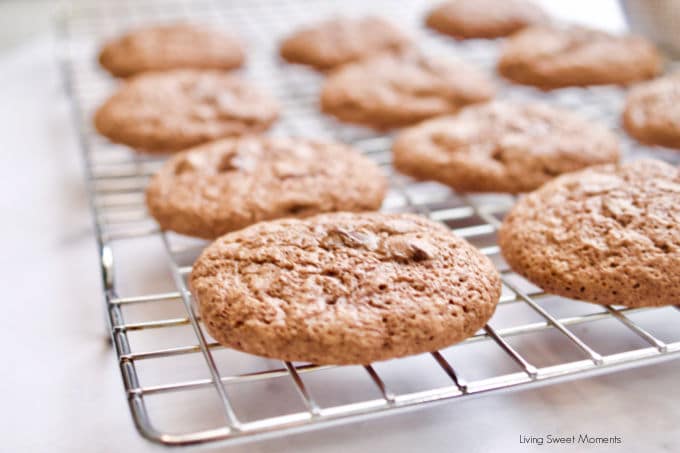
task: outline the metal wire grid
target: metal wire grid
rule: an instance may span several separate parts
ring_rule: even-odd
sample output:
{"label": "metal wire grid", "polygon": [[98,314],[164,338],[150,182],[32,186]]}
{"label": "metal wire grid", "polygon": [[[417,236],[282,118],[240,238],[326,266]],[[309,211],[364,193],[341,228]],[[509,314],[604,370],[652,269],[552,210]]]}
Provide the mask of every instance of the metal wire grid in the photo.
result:
{"label": "metal wire grid", "polygon": [[[316,100],[320,76],[308,70],[280,63],[275,57],[275,42],[299,23],[330,15],[339,7],[332,2],[289,2],[260,0],[235,4],[212,1],[126,1],[120,2],[73,3],[61,18],[59,47],[66,90],[70,98],[84,158],[87,187],[94,218],[106,304],[106,318],[118,359],[133,420],[143,437],[165,445],[186,445],[247,440],[444,401],[595,373],[605,370],[655,362],[677,356],[680,351],[680,336],[665,341],[634,320],[635,314],[666,309],[636,309],[608,306],[602,308],[557,298],[541,291],[511,272],[501,258],[494,235],[504,214],[514,201],[508,196],[461,196],[438,184],[415,182],[390,170],[390,136],[337,124],[317,114]],[[476,335],[449,350],[464,350],[478,343],[489,344],[515,365],[515,370],[478,379],[465,377],[447,351],[433,351],[424,361],[444,374],[448,382],[411,391],[397,391],[384,380],[388,368],[409,359],[402,359],[363,367],[363,376],[378,396],[344,404],[321,405],[307,383],[310,378],[325,372],[344,368],[256,359],[253,371],[235,372],[235,361],[216,359],[216,351],[224,349],[203,331],[199,317],[194,310],[185,279],[203,243],[160,231],[144,209],[143,192],[146,182],[162,161],[156,157],[141,156],[95,135],[90,120],[93,110],[111,92],[114,82],[96,68],[95,51],[102,40],[135,25],[180,19],[215,23],[235,29],[250,45],[247,75],[274,93],[284,104],[284,115],[273,134],[327,136],[353,143],[381,163],[390,174],[392,188],[385,203],[384,210],[416,212],[448,225],[455,233],[468,239],[493,260],[501,272],[504,286],[498,312],[513,305],[526,307],[538,320],[504,327],[493,326],[498,314]],[[427,51],[457,53],[489,70],[493,65],[498,43],[491,41],[470,41],[459,43],[436,37],[417,26],[427,2],[348,2],[339,5],[347,11],[380,12],[409,27]],[[146,406],[149,397],[174,393],[188,393],[200,389],[213,389],[224,422],[215,427],[173,432],[158,427]],[[115,251],[117,244],[160,238],[168,261],[157,266],[169,266],[175,287],[166,292],[143,291],[124,294],[117,273],[125,269]],[[623,94],[619,88],[568,89],[544,94],[529,88],[512,87],[499,81],[502,98],[540,99],[579,110],[618,129],[618,116]],[[245,421],[233,403],[243,385],[284,379],[292,383],[302,404],[300,410]],[[147,362],[191,355],[201,356],[209,374],[204,378],[183,379],[152,385],[142,383],[139,368]],[[602,353],[574,329],[601,320],[613,320],[642,341],[635,348],[615,353]],[[522,338],[527,346],[537,334],[553,332],[578,352],[570,359],[543,366],[511,344],[514,338]],[[192,332],[191,339],[178,346],[136,350],[130,338],[133,333],[151,331],[172,335],[171,328],[188,325]],[[126,321],[125,311],[131,307],[152,305],[161,307],[152,319],[138,322]],[[628,156],[651,152],[622,136]],[[557,307],[583,307],[586,312],[568,316],[556,313]],[[182,309],[174,318],[162,308],[180,300]],[[277,395],[270,391],[251,404],[270,404]],[[664,313],[661,317],[676,331],[677,320]],[[654,149],[655,155],[674,160],[677,155]],[[327,379],[327,386],[343,386],[342,379]],[[180,426],[189,421],[179,408]],[[420,379],[415,369],[406,378]],[[145,280],[144,272],[135,277]],[[482,357],[473,366],[481,366]]]}

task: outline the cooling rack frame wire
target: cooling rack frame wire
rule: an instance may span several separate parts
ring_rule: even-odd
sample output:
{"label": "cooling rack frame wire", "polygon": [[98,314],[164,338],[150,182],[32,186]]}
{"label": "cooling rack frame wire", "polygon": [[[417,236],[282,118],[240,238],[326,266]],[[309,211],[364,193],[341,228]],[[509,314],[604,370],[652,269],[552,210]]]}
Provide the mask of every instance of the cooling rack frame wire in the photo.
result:
{"label": "cooling rack frame wire", "polygon": [[[309,19],[310,13],[293,2],[258,0],[245,6],[221,5],[216,1],[197,2],[156,0],[142,4],[139,0],[100,2],[79,9],[67,4],[57,17],[59,61],[84,163],[86,187],[93,218],[104,292],[106,325],[116,353],[132,418],[141,435],[154,442],[169,446],[223,444],[246,441],[427,406],[450,400],[524,388],[680,357],[680,338],[666,343],[634,321],[630,315],[649,310],[607,306],[593,312],[574,316],[555,316],[542,303],[550,294],[520,288],[509,269],[500,267],[505,290],[499,306],[522,304],[541,320],[503,328],[489,325],[454,349],[485,341],[497,347],[520,371],[471,380],[461,374],[457,364],[440,351],[430,353],[431,364],[449,377],[447,385],[403,393],[390,388],[374,365],[363,366],[366,380],[377,390],[378,398],[330,406],[319,404],[304,381],[309,374],[340,367],[282,362],[280,366],[247,373],[224,374],[216,362],[213,351],[222,347],[205,335],[184,279],[191,269],[179,257],[186,251],[171,234],[160,232],[143,208],[143,189],[148,176],[158,167],[160,159],[141,156],[106,142],[93,131],[90,120],[93,107],[111,90],[111,80],[96,68],[93,51],[103,38],[137,23],[169,20],[176,17],[224,22],[241,21],[251,31],[247,38],[253,47],[271,46],[259,57],[250,57],[249,75],[284,99],[284,114],[277,132],[296,135],[325,134],[354,144],[381,163],[389,172],[392,187],[386,209],[418,213],[448,225],[454,232],[471,240],[494,234],[511,200],[452,194],[439,186],[417,183],[395,173],[389,168],[389,136],[338,125],[316,114],[315,95],[319,77],[304,69],[287,67],[276,61],[271,47],[275,41],[257,20],[290,17]],[[119,294],[116,272],[118,263],[113,244],[147,237],[161,238],[167,262],[158,265],[170,267],[175,286],[174,291],[124,295]],[[212,387],[226,423],[218,428],[178,433],[157,430],[144,399],[151,395],[195,390]],[[290,379],[305,409],[294,413],[247,421],[241,420],[224,385],[265,381],[278,378]],[[209,377],[155,385],[142,385],[137,364],[146,360],[186,355],[200,353],[209,371]],[[581,359],[544,366],[536,365],[509,342],[510,338],[553,331],[579,350]],[[647,346],[618,353],[600,353],[572,329],[576,326],[607,319],[614,320],[645,342]],[[516,87],[503,86],[502,93],[583,106],[599,105],[611,118],[617,108],[609,103],[622,101],[622,93],[613,88],[565,90],[547,94]],[[130,345],[130,332],[190,325],[195,339],[189,344],[138,352]],[[125,307],[181,300],[184,315],[137,322],[126,322]],[[478,52],[497,44],[457,43],[428,35],[428,39],[441,40],[442,48],[455,49],[473,59]],[[480,245],[481,251],[502,265],[497,244]],[[634,155],[647,150],[627,140],[627,154]],[[463,222],[453,228],[450,222]]]}

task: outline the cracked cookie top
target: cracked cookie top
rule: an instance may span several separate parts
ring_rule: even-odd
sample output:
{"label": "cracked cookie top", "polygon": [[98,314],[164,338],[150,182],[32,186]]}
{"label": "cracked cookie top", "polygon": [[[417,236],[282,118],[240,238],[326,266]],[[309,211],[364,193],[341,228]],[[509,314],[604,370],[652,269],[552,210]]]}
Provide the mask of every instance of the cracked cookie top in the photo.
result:
{"label": "cracked cookie top", "polygon": [[499,73],[514,82],[536,86],[543,89],[550,89],[571,86],[580,86],[610,84],[626,85],[638,81],[649,79],[659,74],[662,68],[662,59],[656,48],[644,38],[630,35],[618,36],[601,31],[578,26],[557,27],[531,26],[513,35],[503,44],[498,65]]}
{"label": "cracked cookie top", "polygon": [[354,19],[341,17],[331,19],[300,29],[282,41],[280,48],[280,54],[286,60],[292,63],[298,63],[308,65],[320,70],[327,70],[377,54],[385,52],[398,52],[404,50],[410,46],[410,39],[391,23],[379,17],[368,16]]}
{"label": "cracked cookie top", "polygon": [[616,136],[604,126],[586,120],[571,112],[539,103],[517,103],[497,101],[490,103],[470,106],[461,110],[457,115],[433,119],[403,131],[397,137],[393,145],[394,165],[399,171],[420,179],[432,179],[448,185],[462,192],[503,192],[516,193],[534,190],[557,175],[597,164],[618,162],[619,146]]}
{"label": "cracked cookie top", "polygon": [[352,148],[338,143],[299,139],[248,136],[236,139],[225,139],[197,147],[173,156],[151,180],[146,192],[147,207],[162,228],[193,236],[212,238],[260,221],[283,217],[302,217],[330,211],[363,211],[379,209],[387,189],[386,178],[374,162]]}
{"label": "cracked cookie top", "polygon": [[287,219],[260,223],[222,237],[205,249],[194,265],[190,278],[190,285],[208,332],[219,342],[229,347],[270,358],[326,364],[367,364],[375,361],[437,350],[474,334],[492,315],[500,295],[500,279],[490,260],[463,239],[456,236],[442,225],[412,214],[338,213],[315,216],[306,220]]}
{"label": "cracked cookie top", "polygon": [[547,291],[568,297],[596,303],[623,305],[632,307],[677,304],[680,299],[680,169],[660,161],[649,159],[615,165],[599,166],[561,176],[522,198],[505,218],[499,233],[499,242],[504,257],[513,269]]}
{"label": "cracked cookie top", "polygon": [[435,116],[453,113],[466,105],[486,101],[493,97],[495,90],[492,82],[484,73],[461,61],[447,57],[434,58],[414,52],[408,52],[397,55],[383,55],[345,66],[331,73],[323,85],[321,95],[321,109],[343,121],[381,128],[401,127]]}
{"label": "cracked cookie top", "polygon": [[97,131],[114,142],[125,144],[139,150],[150,152],[166,152],[180,150],[219,138],[242,135],[266,130],[278,116],[279,107],[276,101],[249,83],[235,76],[214,70],[180,70],[142,74],[129,80],[97,110],[94,120]]}
{"label": "cracked cookie top", "polygon": [[99,56],[100,64],[116,77],[126,77],[148,71],[158,71],[183,68],[206,69],[232,69],[241,66],[244,60],[244,52],[240,42],[234,37],[208,27],[185,23],[159,25],[133,30],[120,37],[105,44]]}

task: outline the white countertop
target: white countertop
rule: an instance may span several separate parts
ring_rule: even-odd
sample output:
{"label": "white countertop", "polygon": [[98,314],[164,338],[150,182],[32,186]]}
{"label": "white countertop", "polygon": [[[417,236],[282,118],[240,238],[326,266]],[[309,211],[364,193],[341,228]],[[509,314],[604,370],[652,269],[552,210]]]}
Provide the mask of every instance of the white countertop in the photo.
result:
{"label": "white countertop", "polygon": [[[49,40],[43,37],[0,57],[0,175],[3,248],[0,258],[4,305],[0,326],[4,363],[0,378],[4,407],[0,413],[1,451],[64,452],[145,452],[154,449],[135,432],[127,407],[117,363],[105,335],[99,277],[90,215],[87,205],[77,145]],[[584,433],[622,437],[623,443],[610,451],[680,451],[680,408],[677,388],[680,360],[658,365],[526,391],[455,402],[420,411],[224,449],[228,451],[336,451],[346,453],[357,451],[531,451],[532,447],[518,443],[520,434],[536,435]],[[609,447],[599,446],[592,449],[607,452]],[[536,450],[552,450],[546,445]]]}

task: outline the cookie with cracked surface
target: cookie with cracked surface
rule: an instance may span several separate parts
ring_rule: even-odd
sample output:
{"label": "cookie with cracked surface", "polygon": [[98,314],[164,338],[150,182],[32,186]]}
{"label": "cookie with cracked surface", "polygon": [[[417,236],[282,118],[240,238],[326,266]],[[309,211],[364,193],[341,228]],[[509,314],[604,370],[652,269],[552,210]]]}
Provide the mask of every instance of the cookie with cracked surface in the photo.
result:
{"label": "cookie with cracked surface", "polygon": [[166,72],[141,74],[129,80],[97,110],[94,120],[97,131],[115,143],[121,143],[145,152],[172,152],[220,138],[264,131],[274,122],[278,115],[279,107],[275,100],[249,83],[237,77],[220,71],[204,70],[175,70]]}
{"label": "cookie with cracked surface", "polygon": [[343,121],[383,129],[409,125],[431,117],[455,112],[465,105],[487,101],[495,94],[494,85],[486,75],[474,67],[454,58],[435,58],[411,52],[398,55],[383,55],[344,66],[335,71],[326,79],[321,92],[321,110]]}
{"label": "cookie with cracked surface", "polygon": [[410,39],[393,24],[381,18],[369,16],[355,19],[345,18],[335,18],[302,28],[283,40],[280,46],[280,55],[288,62],[307,65],[320,70],[327,70],[383,52],[400,52],[410,46]]}
{"label": "cookie with cracked surface", "polygon": [[343,211],[366,211],[379,209],[387,189],[387,182],[383,173],[374,162],[349,146],[336,143],[302,139],[258,137],[252,136],[217,141],[191,149],[173,156],[151,180],[146,192],[146,201],[149,211],[162,228],[187,235],[205,238],[214,238],[260,221],[284,217],[304,217],[324,212]]}
{"label": "cookie with cracked surface", "polygon": [[276,359],[324,364],[362,364],[440,349],[467,338],[483,327],[494,311],[500,295],[500,278],[489,259],[463,239],[456,236],[440,224],[412,214],[352,213],[324,214],[303,220],[289,219],[261,223],[224,236],[205,249],[194,265],[190,278],[190,285],[207,331],[221,344],[241,351]]}
{"label": "cookie with cracked surface", "polygon": [[532,26],[516,33],[503,44],[498,65],[498,72],[508,79],[521,84],[532,85],[546,90],[570,86],[582,86],[608,84],[626,85],[635,82],[652,78],[661,72],[662,66],[662,59],[657,49],[646,39],[634,35],[617,36],[601,31],[578,26],[560,27]]}
{"label": "cookie with cracked surface", "polygon": [[680,149],[680,71],[674,74],[635,86],[628,94],[623,115],[623,124],[626,131],[633,137],[645,144],[658,145]]}
{"label": "cookie with cracked surface", "polygon": [[504,257],[513,269],[547,291],[563,296],[601,304],[615,304],[631,307],[673,305],[680,302],[680,175],[679,169],[658,160],[647,159],[616,165],[599,166],[561,176],[521,199],[505,218],[499,233],[499,243]]}
{"label": "cookie with cracked surface", "polygon": [[435,7],[426,18],[426,25],[439,32],[459,39],[482,38],[497,38],[507,36],[530,25],[548,22],[548,17],[538,5],[526,0],[450,0]]}
{"label": "cookie with cracked surface", "polygon": [[430,179],[446,184],[460,192],[501,192],[516,193],[534,190],[556,176],[592,165],[617,162],[619,158],[619,146],[617,137],[604,126],[588,121],[569,111],[538,103],[525,104],[498,101],[466,107],[456,115],[432,119],[402,131],[397,136],[392,147],[394,166],[401,172],[419,179]]}
{"label": "cookie with cracked surface", "polygon": [[227,70],[236,68],[242,65],[245,57],[241,43],[235,37],[205,26],[185,23],[176,23],[153,26],[133,30],[105,44],[99,55],[99,63],[114,76],[125,77],[148,71],[159,71],[184,68],[203,69],[218,69]]}

